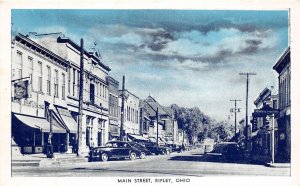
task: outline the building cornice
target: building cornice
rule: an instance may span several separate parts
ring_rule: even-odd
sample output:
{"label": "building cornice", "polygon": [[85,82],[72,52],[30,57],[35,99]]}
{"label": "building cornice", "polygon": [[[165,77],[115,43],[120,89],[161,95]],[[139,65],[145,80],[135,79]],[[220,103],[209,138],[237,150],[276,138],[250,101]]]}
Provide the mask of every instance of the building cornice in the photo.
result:
{"label": "building cornice", "polygon": [[44,47],[35,42],[23,35],[19,33],[15,38],[16,41],[37,52],[43,56],[47,58],[51,61],[54,60],[53,61],[58,63],[66,67],[70,66],[69,65],[69,62],[64,59],[56,54],[52,52]]}

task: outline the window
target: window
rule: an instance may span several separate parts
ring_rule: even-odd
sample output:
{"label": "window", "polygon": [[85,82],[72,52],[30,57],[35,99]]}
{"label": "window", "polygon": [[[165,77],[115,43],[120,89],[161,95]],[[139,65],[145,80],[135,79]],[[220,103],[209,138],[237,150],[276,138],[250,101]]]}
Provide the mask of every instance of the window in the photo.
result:
{"label": "window", "polygon": [[58,70],[55,70],[54,86],[54,96],[57,97],[58,97]]}
{"label": "window", "polygon": [[51,67],[49,66],[47,66],[47,94],[50,95],[51,95]]}
{"label": "window", "polygon": [[65,99],[65,75],[66,74],[62,73],[62,99]]}
{"label": "window", "polygon": [[80,71],[78,71],[77,74],[77,96],[79,99],[80,85]]}
{"label": "window", "polygon": [[69,68],[68,71],[68,94],[70,95],[71,84],[70,86],[71,82],[70,84],[71,79],[70,75],[71,77],[71,68]]}
{"label": "window", "polygon": [[102,91],[101,93],[102,89],[102,84],[100,82],[100,96],[102,95]]}
{"label": "window", "polygon": [[273,107],[274,109],[278,109],[278,105],[277,100],[273,100]]}
{"label": "window", "polygon": [[95,85],[94,84],[90,84],[90,101],[93,105],[95,102]]}
{"label": "window", "polygon": [[21,79],[22,77],[22,64],[23,66],[22,57],[22,52],[18,51],[17,52],[17,57],[16,61],[17,67],[18,76],[17,79]]}
{"label": "window", "polygon": [[32,76],[33,70],[33,58],[29,56],[28,57],[28,75],[29,77]]}
{"label": "window", "polygon": [[77,70],[73,69],[73,84],[72,91],[72,95],[75,96],[75,84],[76,80],[75,82],[76,77],[75,79],[76,75],[76,71]]}
{"label": "window", "polygon": [[38,74],[38,91],[42,92],[42,62],[39,61],[38,64],[38,70],[37,68]]}

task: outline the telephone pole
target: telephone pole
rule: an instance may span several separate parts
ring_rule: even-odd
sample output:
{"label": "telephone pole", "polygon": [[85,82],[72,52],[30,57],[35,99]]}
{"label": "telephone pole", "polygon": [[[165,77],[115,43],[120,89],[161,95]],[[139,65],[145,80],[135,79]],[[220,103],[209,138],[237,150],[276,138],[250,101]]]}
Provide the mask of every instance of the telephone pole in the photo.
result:
{"label": "telephone pole", "polygon": [[82,152],[81,153],[82,147],[82,126],[83,108],[83,85],[84,67],[84,42],[82,38],[81,40],[80,57],[80,74],[79,91],[79,100],[78,117],[78,122],[77,139],[77,156],[81,156]]}
{"label": "telephone pole", "polygon": [[158,108],[158,106],[156,110],[156,114],[157,128],[156,126],[157,130],[157,140],[156,138],[157,145],[159,145],[158,136],[159,138],[158,132],[159,134],[158,126],[159,128],[159,120],[158,116],[159,118]]}
{"label": "telephone pole", "polygon": [[120,134],[120,141],[123,141],[123,130],[124,126],[123,128],[124,124],[124,108],[125,92],[125,76],[123,76],[122,87],[121,100],[122,98],[121,105],[121,119]]}
{"label": "telephone pole", "polygon": [[234,112],[235,116],[235,134],[234,132],[235,135],[233,136],[236,136],[237,127],[236,120],[237,122],[237,117],[236,116],[237,112],[240,112],[240,108],[237,108],[237,101],[241,101],[242,100],[233,99],[235,100],[231,100],[229,101],[234,101],[235,103],[235,108],[230,110],[233,112]]}
{"label": "telephone pole", "polygon": [[246,127],[246,134],[245,138],[246,152],[248,149],[248,96],[249,92],[248,94],[249,90],[249,76],[252,75],[256,75],[256,73],[246,72],[248,73],[239,73],[239,75],[245,75],[246,77],[246,117],[245,115],[246,119],[245,117]]}

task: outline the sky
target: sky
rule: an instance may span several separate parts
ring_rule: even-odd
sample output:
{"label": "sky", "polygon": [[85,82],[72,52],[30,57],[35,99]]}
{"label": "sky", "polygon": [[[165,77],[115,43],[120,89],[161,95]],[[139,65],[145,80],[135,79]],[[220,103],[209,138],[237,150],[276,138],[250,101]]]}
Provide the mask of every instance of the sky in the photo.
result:
{"label": "sky", "polygon": [[27,10],[14,9],[12,13],[12,30],[16,33],[28,34],[30,32],[37,32],[38,34],[60,32],[79,44],[80,38],[84,38],[85,48],[89,50],[96,45],[101,55],[103,63],[111,68],[110,75],[122,84],[122,75],[126,77],[125,87],[141,99],[145,99],[149,95],[155,98],[161,105],[168,106],[175,104],[186,107],[198,107],[206,114],[218,120],[227,120],[230,114],[230,122],[234,118],[229,111],[235,105],[230,99],[239,99],[243,101],[237,103],[242,112],[237,114],[238,120],[245,117],[246,77],[238,74],[242,72],[256,72],[255,76],[250,76],[249,91],[249,114],[255,108],[253,102],[264,88],[274,86],[273,93],[278,93],[277,74],[272,68],[288,46],[288,11],[273,11],[185,10],[68,10],[64,9],[58,10]]}

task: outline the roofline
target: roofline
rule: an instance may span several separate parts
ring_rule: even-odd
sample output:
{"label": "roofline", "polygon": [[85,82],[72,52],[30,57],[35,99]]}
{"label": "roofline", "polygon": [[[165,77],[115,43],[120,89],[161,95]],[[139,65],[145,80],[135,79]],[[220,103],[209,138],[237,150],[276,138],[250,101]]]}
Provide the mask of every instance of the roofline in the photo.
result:
{"label": "roofline", "polygon": [[58,60],[63,62],[68,66],[70,65],[69,62],[64,59],[58,55],[54,53],[46,48],[40,45],[27,37],[20,33],[19,32],[17,36],[15,36],[17,40],[19,38],[22,40],[35,46],[41,50],[47,53],[52,56]]}
{"label": "roofline", "polygon": [[268,92],[272,93],[271,92],[267,87],[259,94],[259,95],[255,101],[254,102],[255,106],[262,97],[264,95]]}
{"label": "roofline", "polygon": [[277,71],[276,69],[278,68],[280,64],[290,51],[290,46],[289,46],[280,57],[277,61],[275,65],[274,64],[273,69]]}
{"label": "roofline", "polygon": [[[76,49],[79,51],[80,51],[80,48],[82,48],[71,39],[68,37],[62,38],[60,35],[57,39],[58,42],[66,42],[70,44]],[[110,67],[102,63],[100,59],[95,56],[87,51],[87,50],[84,49],[84,54],[89,57],[95,59],[96,59],[96,60],[100,66],[104,68],[105,70],[110,71],[112,70],[109,68]]]}

